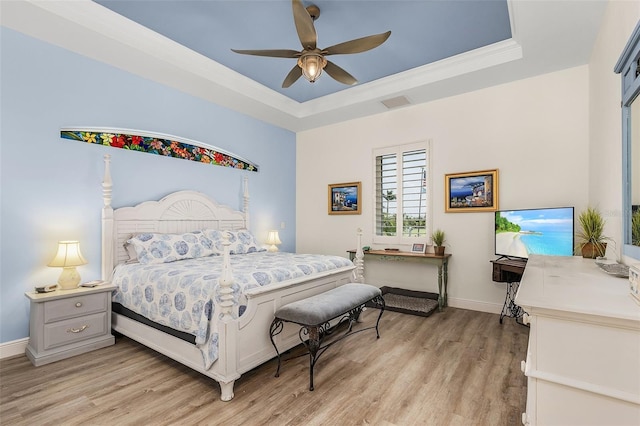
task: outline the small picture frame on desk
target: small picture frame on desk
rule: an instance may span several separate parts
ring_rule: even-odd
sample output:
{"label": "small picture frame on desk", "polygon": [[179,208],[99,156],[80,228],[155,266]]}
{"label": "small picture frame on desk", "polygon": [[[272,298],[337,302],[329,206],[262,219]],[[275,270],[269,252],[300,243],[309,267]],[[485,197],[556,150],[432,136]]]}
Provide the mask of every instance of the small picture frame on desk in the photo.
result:
{"label": "small picture frame on desk", "polygon": [[413,243],[412,245],[411,252],[414,253],[420,253],[424,254],[426,250],[426,244],[424,243]]}

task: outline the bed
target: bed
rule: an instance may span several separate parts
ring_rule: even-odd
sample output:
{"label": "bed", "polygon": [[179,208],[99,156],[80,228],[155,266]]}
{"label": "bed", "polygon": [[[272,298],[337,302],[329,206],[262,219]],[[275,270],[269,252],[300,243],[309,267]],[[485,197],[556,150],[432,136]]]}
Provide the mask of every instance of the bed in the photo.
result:
{"label": "bed", "polygon": [[[273,358],[276,354],[269,337],[269,327],[278,308],[286,304],[321,293],[350,282],[363,282],[363,255],[360,251],[354,262],[334,260],[335,267],[318,266],[316,270],[301,274],[280,272],[280,277],[268,285],[251,282],[240,259],[259,258],[275,261],[274,254],[254,250],[245,254],[233,254],[233,242],[230,238],[249,228],[249,198],[246,176],[243,182],[244,189],[242,211],[218,204],[205,194],[193,191],[181,191],[170,194],[158,201],[145,201],[135,206],[113,209],[111,205],[112,189],[109,155],[105,155],[105,172],[102,186],[103,196],[102,221],[102,279],[120,285],[114,295],[113,330],[173,359],[219,382],[223,402],[233,399],[233,383],[244,373]],[[215,260],[215,266],[204,266],[203,262],[210,260],[201,258],[183,259],[157,265],[165,271],[148,273],[146,288],[128,298],[139,300],[149,296],[149,282],[154,280],[168,287],[161,277],[179,273],[167,271],[183,263],[191,273],[200,268],[216,268],[210,299],[212,305],[205,324],[200,321],[195,341],[188,341],[180,331],[173,333],[176,321],[158,325],[148,319],[144,322],[126,309],[117,308],[126,298],[122,284],[131,282],[156,265],[144,264],[131,260],[132,255],[126,244],[136,236],[200,233],[204,230],[214,239],[220,255],[205,256]],[[276,345],[283,351],[299,344],[298,329],[292,325],[277,336]],[[361,231],[357,230],[357,247],[361,247],[360,240]],[[159,318],[158,308],[148,309]],[[160,296],[160,290],[152,289]],[[286,256],[306,256],[291,254]],[[160,303],[160,313],[164,308]]]}

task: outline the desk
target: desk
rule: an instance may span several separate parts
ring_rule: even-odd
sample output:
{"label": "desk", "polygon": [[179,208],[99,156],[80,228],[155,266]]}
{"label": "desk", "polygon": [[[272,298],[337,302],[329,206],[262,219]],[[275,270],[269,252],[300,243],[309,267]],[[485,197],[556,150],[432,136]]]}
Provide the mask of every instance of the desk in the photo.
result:
{"label": "desk", "polygon": [[492,260],[493,268],[493,281],[507,283],[506,294],[504,303],[500,317],[499,322],[502,323],[505,316],[516,318],[516,322],[521,323],[519,320],[525,313],[523,309],[514,302],[515,298],[527,261],[524,259],[520,260],[501,258],[496,260]]}
{"label": "desk", "polygon": [[[447,297],[448,269],[448,261],[451,254],[446,254],[439,256],[432,253],[417,253],[396,251],[376,250],[364,251],[364,256],[374,256],[382,260],[404,261],[409,260],[414,260],[436,265],[438,268],[438,286],[439,294],[438,301],[439,311],[448,306]],[[353,261],[357,250],[348,250],[350,259]]]}

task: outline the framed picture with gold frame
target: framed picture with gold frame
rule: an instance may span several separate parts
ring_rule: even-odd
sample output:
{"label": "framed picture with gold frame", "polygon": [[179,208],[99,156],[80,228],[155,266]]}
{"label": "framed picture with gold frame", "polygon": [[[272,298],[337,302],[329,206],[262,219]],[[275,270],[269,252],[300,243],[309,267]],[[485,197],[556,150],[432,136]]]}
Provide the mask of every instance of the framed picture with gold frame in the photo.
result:
{"label": "framed picture with gold frame", "polygon": [[498,169],[459,173],[445,174],[445,212],[470,212],[493,211],[498,210]]}
{"label": "framed picture with gold frame", "polygon": [[328,187],[328,214],[332,215],[361,214],[361,182],[349,182],[351,183],[329,184]]}

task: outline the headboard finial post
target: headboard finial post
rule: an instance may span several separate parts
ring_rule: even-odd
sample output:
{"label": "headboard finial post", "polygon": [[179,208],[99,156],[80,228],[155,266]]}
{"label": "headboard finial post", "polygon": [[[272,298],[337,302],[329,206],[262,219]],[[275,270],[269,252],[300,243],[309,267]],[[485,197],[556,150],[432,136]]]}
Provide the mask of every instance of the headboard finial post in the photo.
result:
{"label": "headboard finial post", "polygon": [[245,227],[250,230],[249,215],[249,201],[250,197],[249,196],[248,181],[248,177],[244,175],[243,180],[243,210],[245,217]]}
{"label": "headboard finial post", "polygon": [[220,302],[219,304],[221,309],[220,318],[224,323],[233,319],[233,315],[232,312],[234,304],[233,298],[234,299],[232,286],[234,281],[230,263],[230,242],[226,231],[223,235],[223,241],[222,243],[224,248],[223,259],[223,269],[220,281],[218,287],[218,294]]}
{"label": "headboard finial post", "polygon": [[107,153],[104,157],[104,173],[102,185],[103,191],[102,227],[102,251],[101,274],[102,280],[109,281],[113,270],[114,250],[113,236],[114,230],[113,209],[111,205],[112,197],[112,181],[110,171],[110,162],[111,156]]}
{"label": "headboard finial post", "polygon": [[364,283],[364,253],[362,249],[361,237],[363,233],[361,228],[357,228],[357,245],[354,263],[356,267],[353,272],[353,277],[354,282],[360,283]]}
{"label": "headboard finial post", "polygon": [[105,163],[104,175],[102,184],[103,190],[103,198],[104,206],[110,206],[112,199],[112,189],[113,185],[111,176],[110,171],[110,166],[111,156],[108,154],[104,154],[104,165]]}

